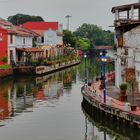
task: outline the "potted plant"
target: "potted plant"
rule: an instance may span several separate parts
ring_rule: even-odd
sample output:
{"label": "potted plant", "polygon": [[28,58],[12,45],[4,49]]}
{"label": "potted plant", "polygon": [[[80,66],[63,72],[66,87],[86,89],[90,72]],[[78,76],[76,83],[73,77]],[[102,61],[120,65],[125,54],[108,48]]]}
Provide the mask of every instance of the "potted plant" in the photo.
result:
{"label": "potted plant", "polygon": [[120,100],[122,101],[126,101],[127,99],[126,92],[127,88],[127,84],[126,83],[122,83],[119,87],[120,87]]}

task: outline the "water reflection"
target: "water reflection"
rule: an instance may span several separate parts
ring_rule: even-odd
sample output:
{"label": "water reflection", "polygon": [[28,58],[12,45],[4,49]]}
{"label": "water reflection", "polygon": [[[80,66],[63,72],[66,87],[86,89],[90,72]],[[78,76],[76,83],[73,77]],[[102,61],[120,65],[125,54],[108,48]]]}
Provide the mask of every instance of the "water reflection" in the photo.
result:
{"label": "water reflection", "polygon": [[14,78],[16,79],[9,81],[4,81],[4,82],[0,84],[0,120],[4,120],[14,116],[18,115],[24,111],[25,112],[32,112],[33,110],[34,104],[37,102],[46,100],[48,101],[59,100],[60,97],[64,95],[64,90],[68,91],[66,93],[70,94],[71,92],[72,84],[76,82],[76,67],[72,68],[70,68],[61,72],[57,72],[57,73],[40,77],[36,77],[18,76]]}
{"label": "water reflection", "polygon": [[[85,112],[81,110],[81,104],[82,98],[80,89],[84,82],[84,63],[79,64],[81,65],[71,68],[67,69],[63,71],[48,75],[40,77],[18,76],[15,79],[3,82],[0,85],[0,127],[5,125],[8,127],[1,127],[0,132],[2,139],[10,140],[18,140],[19,138],[15,130],[21,126],[17,123],[21,122],[23,131],[20,131],[21,139],[23,138],[28,139],[27,134],[29,135],[28,129],[31,128],[31,132],[30,136],[31,140],[46,140],[47,138],[50,140],[105,140],[130,140],[136,133],[130,133],[122,127],[123,134],[118,131],[118,127],[115,122],[110,124],[111,128],[102,122],[102,120],[91,119]],[[98,70],[98,66],[95,66],[96,62],[90,61],[88,59],[87,67],[91,67],[88,72],[88,80],[94,80],[96,76],[99,76]],[[15,122],[14,125],[6,122],[8,122],[12,120]],[[30,114],[27,120],[25,114]],[[138,140],[138,133],[135,137],[135,140]],[[9,135],[9,139],[7,133],[12,135],[13,139]],[[36,126],[38,127],[32,127],[32,125]],[[128,132],[130,135],[127,137]],[[41,131],[41,127],[43,131]],[[38,136],[42,138],[38,138]]]}

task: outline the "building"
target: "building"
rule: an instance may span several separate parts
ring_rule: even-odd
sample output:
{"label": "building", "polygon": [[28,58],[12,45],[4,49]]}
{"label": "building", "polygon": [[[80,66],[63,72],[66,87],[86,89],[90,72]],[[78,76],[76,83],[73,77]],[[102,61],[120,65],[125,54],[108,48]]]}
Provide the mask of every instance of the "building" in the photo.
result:
{"label": "building", "polygon": [[101,52],[104,54],[105,53],[107,57],[112,58],[110,59],[114,59],[114,55],[115,51],[114,51],[112,46],[96,46],[95,49],[98,54]]}
{"label": "building", "polygon": [[8,46],[7,48],[8,43],[7,40],[8,34],[7,30],[0,28],[0,49],[1,47],[0,54],[0,66],[2,64],[6,64],[8,63],[3,61],[5,57],[6,60],[8,56]]}
{"label": "building", "polygon": [[140,52],[140,40],[139,42],[140,36],[140,2],[136,3],[134,3],[126,5],[117,6],[112,8],[112,13],[116,14],[115,15],[115,19],[114,23],[115,29],[115,33],[117,49],[117,52],[115,64],[115,75],[116,79],[115,81],[117,88],[123,82],[135,79],[138,81],[136,82],[140,82],[140,63],[139,59],[140,55],[139,50]]}
{"label": "building", "polygon": [[[4,31],[5,33],[4,38],[3,38],[1,43],[3,47],[2,51],[0,53],[0,57],[6,56],[8,59],[8,64],[10,64],[12,62],[16,63],[19,62],[26,62],[27,58],[26,59],[27,54],[31,54],[32,57],[37,59],[41,57],[42,57],[42,50],[37,48],[33,48],[33,40],[34,38],[39,36],[38,34],[30,30],[24,28],[20,26],[17,26],[13,25],[7,21],[3,19],[0,19],[0,25],[1,31],[0,29],[0,33],[2,36]],[[39,52],[39,56],[38,54]]]}
{"label": "building", "polygon": [[27,22],[25,23],[21,26],[25,28],[33,31],[40,35],[40,37],[38,37],[37,42],[38,45],[47,45],[56,46],[57,44],[62,45],[63,43],[63,29],[62,24],[60,24],[57,22]]}

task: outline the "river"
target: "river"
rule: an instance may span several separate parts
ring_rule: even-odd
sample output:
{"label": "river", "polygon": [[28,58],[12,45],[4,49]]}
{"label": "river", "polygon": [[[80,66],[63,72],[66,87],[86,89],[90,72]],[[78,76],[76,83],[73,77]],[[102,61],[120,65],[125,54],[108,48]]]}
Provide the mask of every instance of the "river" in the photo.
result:
{"label": "river", "polygon": [[[1,140],[130,140],[133,136],[132,132],[129,137],[126,131],[122,133],[117,129],[112,130],[107,126],[96,120],[90,118],[82,108],[81,105],[82,99],[81,90],[81,86],[84,84],[85,76],[84,60],[80,65],[73,67],[67,69],[53,74],[40,77],[22,76],[16,76],[11,80],[7,80],[0,83],[0,132]],[[99,70],[92,61],[87,61],[88,72],[86,71],[90,81],[95,79],[96,76],[99,75]]]}

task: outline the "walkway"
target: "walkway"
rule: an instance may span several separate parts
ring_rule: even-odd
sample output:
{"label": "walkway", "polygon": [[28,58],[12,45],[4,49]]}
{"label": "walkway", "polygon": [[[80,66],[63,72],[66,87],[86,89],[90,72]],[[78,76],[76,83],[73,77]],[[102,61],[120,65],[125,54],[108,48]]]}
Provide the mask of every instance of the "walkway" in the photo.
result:
{"label": "walkway", "polygon": [[[140,116],[140,106],[139,108],[138,106],[136,111],[131,111],[130,107],[128,107],[130,108],[126,107],[126,102],[120,101],[118,100],[119,94],[119,89],[114,86],[109,86],[108,84],[107,88],[106,103],[107,104],[114,107],[115,108],[117,108],[123,111],[128,111],[128,112],[133,114],[136,115]],[[101,102],[103,103],[104,101],[103,90],[100,89],[100,85],[101,83],[102,82],[98,81],[91,84],[93,85],[89,86],[88,85],[88,89],[91,91],[92,95],[90,94],[91,97],[95,99],[95,98]],[[129,105],[131,104],[129,103],[128,103]],[[97,92],[94,92],[95,91]]]}

